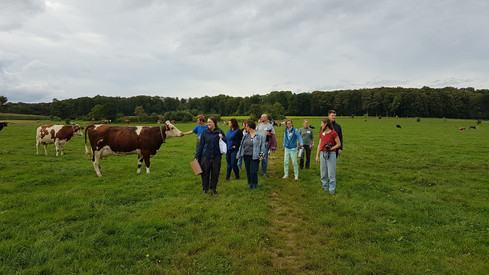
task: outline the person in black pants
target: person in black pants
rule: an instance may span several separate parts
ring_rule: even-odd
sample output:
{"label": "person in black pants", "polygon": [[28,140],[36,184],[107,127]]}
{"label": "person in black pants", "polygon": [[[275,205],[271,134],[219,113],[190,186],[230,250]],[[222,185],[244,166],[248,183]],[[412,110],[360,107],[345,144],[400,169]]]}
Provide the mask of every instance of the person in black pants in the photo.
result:
{"label": "person in black pants", "polygon": [[265,137],[256,131],[256,125],[254,121],[249,121],[247,124],[247,133],[245,133],[242,139],[236,158],[244,160],[249,188],[250,190],[257,189],[258,183],[258,174],[259,162],[263,160],[267,151]]}
{"label": "person in black pants", "polygon": [[200,138],[200,142],[195,155],[195,159],[201,159],[200,163],[202,170],[202,185],[204,193],[207,194],[209,189],[211,189],[213,197],[218,195],[216,190],[221,166],[221,154],[219,144],[219,140],[221,139],[225,142],[227,141],[224,133],[221,129],[217,127],[217,119],[211,116],[207,121],[208,128],[203,131]]}

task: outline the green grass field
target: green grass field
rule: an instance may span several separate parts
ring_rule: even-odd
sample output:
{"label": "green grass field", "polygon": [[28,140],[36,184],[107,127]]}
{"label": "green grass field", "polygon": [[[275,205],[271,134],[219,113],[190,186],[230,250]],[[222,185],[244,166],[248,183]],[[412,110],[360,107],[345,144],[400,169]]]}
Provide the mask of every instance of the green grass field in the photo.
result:
{"label": "green grass field", "polygon": [[[66,147],[64,156],[56,157],[53,144],[48,147],[49,156],[35,154],[35,132],[37,127],[47,121],[13,121],[0,132],[0,274],[61,274],[76,273],[99,274],[138,274],[179,273],[205,274],[228,273],[247,274],[251,273],[390,274],[485,274],[489,268],[489,128],[486,121],[475,130],[469,128],[476,121],[422,118],[420,124],[414,119],[338,117],[344,133],[344,155],[339,158],[337,172],[337,196],[332,196],[321,189],[318,164],[312,162],[310,170],[300,170],[300,181],[283,180],[283,152],[279,150],[270,156],[269,178],[259,178],[259,190],[250,192],[242,169],[242,180],[225,182],[225,162],[224,157],[217,197],[202,194],[199,176],[194,176],[189,164],[195,152],[195,136],[169,139],[151,161],[151,173],[136,174],[137,159],[135,155],[113,156],[101,161],[103,178],[97,178],[90,159],[84,155],[83,137],[74,137]],[[194,124],[175,124],[182,131],[193,130]],[[320,118],[310,118],[317,137]],[[276,127],[280,146],[284,129]],[[303,118],[293,118],[296,127],[301,127]],[[467,131],[459,131],[457,127],[466,127]]]}

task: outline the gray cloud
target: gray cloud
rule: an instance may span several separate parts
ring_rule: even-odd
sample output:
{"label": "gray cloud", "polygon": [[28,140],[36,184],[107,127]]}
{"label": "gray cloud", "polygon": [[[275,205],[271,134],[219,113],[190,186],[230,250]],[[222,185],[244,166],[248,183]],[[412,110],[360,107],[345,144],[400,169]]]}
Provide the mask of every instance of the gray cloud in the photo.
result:
{"label": "gray cloud", "polygon": [[197,97],[222,93],[238,96],[243,96],[275,90],[288,90],[300,92],[384,86],[433,87],[454,86],[488,88],[488,55],[486,51],[489,41],[486,28],[489,5],[486,1],[382,1],[341,1],[337,0],[283,1],[98,1],[52,0],[48,1],[2,1],[0,15],[0,90],[10,100],[31,102],[101,94],[127,96],[142,94],[178,97]]}

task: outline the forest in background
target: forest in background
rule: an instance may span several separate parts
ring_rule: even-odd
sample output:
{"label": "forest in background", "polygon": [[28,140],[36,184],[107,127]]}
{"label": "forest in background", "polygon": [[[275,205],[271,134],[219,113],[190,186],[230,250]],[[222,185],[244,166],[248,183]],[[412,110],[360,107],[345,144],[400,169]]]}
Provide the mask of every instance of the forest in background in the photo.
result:
{"label": "forest in background", "polygon": [[335,109],[338,115],[347,116],[367,116],[388,117],[392,116],[405,117],[428,117],[472,119],[489,119],[489,89],[477,90],[471,87],[465,88],[456,88],[452,87],[438,88],[423,87],[419,88],[381,87],[366,89],[327,91],[316,91],[308,93],[293,93],[289,91],[274,91],[264,95],[256,94],[248,97],[234,97],[221,94],[217,96],[196,98],[161,97],[155,96],[111,97],[98,95],[94,97],[84,97],[62,100],[54,99],[49,103],[12,103],[4,96],[0,96],[0,112],[9,113],[57,117],[61,119],[94,120],[108,119],[115,121],[131,118],[135,120],[153,122],[159,119],[164,120],[190,121],[198,114],[214,114],[220,116],[249,116],[256,119],[263,112],[269,113],[272,119],[282,119],[286,116],[325,116],[330,109]]}

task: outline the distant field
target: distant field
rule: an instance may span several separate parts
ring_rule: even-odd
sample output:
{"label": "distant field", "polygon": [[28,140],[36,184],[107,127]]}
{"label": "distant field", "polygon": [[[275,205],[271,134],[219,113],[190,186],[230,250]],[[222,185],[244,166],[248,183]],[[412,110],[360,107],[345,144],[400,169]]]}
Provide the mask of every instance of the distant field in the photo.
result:
{"label": "distant field", "polygon": [[[84,153],[84,137],[74,137],[66,147],[64,156],[56,158],[53,145],[48,146],[49,156],[35,155],[35,130],[43,121],[10,120],[10,125],[0,132],[0,274],[26,273],[31,274],[105,273],[118,274],[178,273],[205,274],[215,273],[262,274],[276,273],[401,274],[485,274],[489,268],[489,123],[484,121],[479,127],[474,120],[422,119],[419,123],[414,119],[339,117],[345,140],[344,155],[339,158],[337,173],[337,196],[332,196],[321,189],[318,164],[312,163],[310,170],[300,170],[300,181],[283,180],[282,128],[277,127],[279,150],[270,156],[269,178],[259,178],[258,191],[250,192],[247,187],[245,170],[241,181],[225,181],[225,162],[224,157],[217,198],[202,194],[199,176],[194,176],[189,165],[195,152],[195,136],[169,139],[151,161],[151,174],[136,174],[137,159],[135,155],[110,157],[101,161],[103,178],[96,177],[91,161]],[[321,117],[309,118],[317,136]],[[194,129],[194,123],[175,124],[181,131]],[[303,118],[293,117],[295,126],[301,127]],[[466,127],[467,131],[459,131],[458,127]],[[475,124],[477,129],[468,129]]]}

